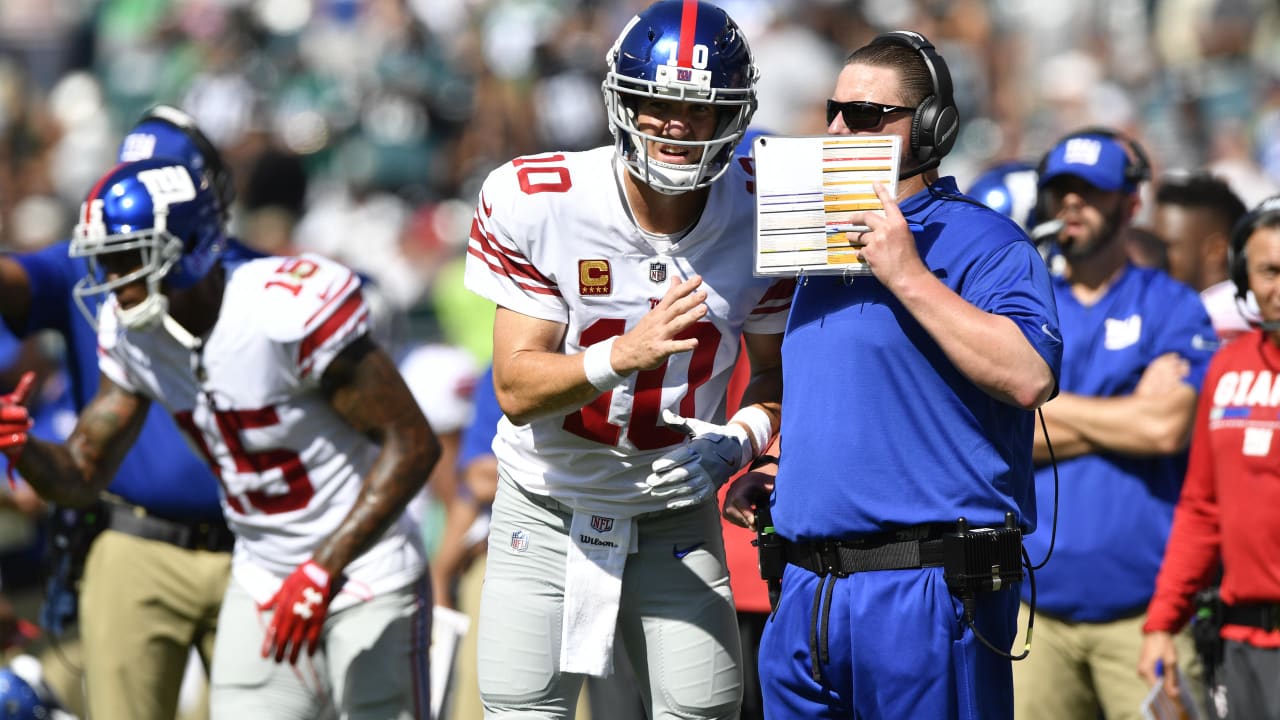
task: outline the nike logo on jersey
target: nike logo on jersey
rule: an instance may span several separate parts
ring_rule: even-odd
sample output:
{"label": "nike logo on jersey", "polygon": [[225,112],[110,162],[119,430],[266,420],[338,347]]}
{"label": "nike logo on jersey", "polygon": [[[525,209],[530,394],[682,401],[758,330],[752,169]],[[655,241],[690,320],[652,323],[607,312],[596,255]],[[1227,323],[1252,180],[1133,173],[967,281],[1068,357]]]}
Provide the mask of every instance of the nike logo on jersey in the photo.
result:
{"label": "nike logo on jersey", "polygon": [[699,541],[683,549],[673,543],[673,556],[678,559],[682,559],[700,547],[705,545],[705,541]]}
{"label": "nike logo on jersey", "polygon": [[489,218],[492,214],[492,204],[487,203],[483,193],[481,193],[480,200],[481,207],[485,216]]}
{"label": "nike logo on jersey", "polygon": [[1192,348],[1199,351],[1209,351],[1216,350],[1220,344],[1216,339],[1210,338],[1206,338],[1197,333],[1192,339],[1191,344]]}

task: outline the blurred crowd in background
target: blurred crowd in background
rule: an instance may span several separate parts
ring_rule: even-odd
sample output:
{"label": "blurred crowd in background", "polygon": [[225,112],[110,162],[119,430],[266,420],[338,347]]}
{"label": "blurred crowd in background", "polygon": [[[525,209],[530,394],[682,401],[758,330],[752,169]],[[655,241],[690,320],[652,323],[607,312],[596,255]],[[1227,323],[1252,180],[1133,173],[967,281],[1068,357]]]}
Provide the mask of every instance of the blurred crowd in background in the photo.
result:
{"label": "blurred crowd in background", "polygon": [[[392,311],[407,313],[399,331],[408,340],[440,335],[486,359],[488,327],[471,328],[452,269],[463,250],[478,184],[490,169],[518,154],[592,147],[609,141],[599,88],[607,45],[644,0],[3,0],[0,4],[0,247],[28,250],[67,236],[82,196],[112,161],[121,135],[143,110],[158,101],[178,105],[192,114],[233,165],[239,191],[233,230],[249,243],[272,252],[317,251],[346,261],[376,279]],[[1278,189],[1280,170],[1280,4],[1263,0],[1082,0],[1065,4],[1011,0],[726,0],[721,3],[744,28],[761,71],[756,126],[778,134],[821,134],[824,100],[845,53],[886,28],[917,28],[936,43],[954,75],[962,120],[961,137],[943,169],[965,181],[999,160],[1036,159],[1058,135],[1086,124],[1102,124],[1131,133],[1147,146],[1159,173],[1181,167],[1211,169],[1228,178],[1249,206]]]}

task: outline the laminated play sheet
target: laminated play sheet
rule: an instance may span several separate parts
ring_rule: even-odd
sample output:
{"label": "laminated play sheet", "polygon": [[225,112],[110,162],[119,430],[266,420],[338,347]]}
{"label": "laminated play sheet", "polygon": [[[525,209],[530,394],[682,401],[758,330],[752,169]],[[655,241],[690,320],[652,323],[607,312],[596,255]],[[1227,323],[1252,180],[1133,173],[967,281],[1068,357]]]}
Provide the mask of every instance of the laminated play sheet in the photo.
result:
{"label": "laminated play sheet", "polygon": [[811,274],[870,274],[870,270],[857,257],[859,248],[858,233],[867,227],[852,223],[853,212],[883,209],[871,185],[878,181],[895,194],[898,174],[900,137],[864,135],[797,137],[763,136],[756,138],[752,150],[756,169],[757,225],[755,255],[755,275],[772,276]]}

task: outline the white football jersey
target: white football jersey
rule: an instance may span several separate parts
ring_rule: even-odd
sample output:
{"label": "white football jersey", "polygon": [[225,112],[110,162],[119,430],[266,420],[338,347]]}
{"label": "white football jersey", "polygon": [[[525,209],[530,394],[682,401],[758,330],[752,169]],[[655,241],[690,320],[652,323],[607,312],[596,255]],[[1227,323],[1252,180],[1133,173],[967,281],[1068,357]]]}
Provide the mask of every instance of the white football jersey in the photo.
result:
{"label": "white football jersey", "polygon": [[567,325],[563,352],[571,354],[633,328],[662,298],[672,281],[702,275],[709,313],[683,335],[699,339],[698,349],[673,356],[657,368],[636,373],[576,412],[516,426],[504,416],[493,445],[502,472],[533,493],[550,494],[571,507],[631,515],[662,509],[665,504],[644,492],[651,462],[687,438],[659,421],[663,409],[714,422],[724,422],[727,385],[739,353],[741,332],[782,333],[795,281],[753,277],[754,207],[752,175],[739,163],[711,186],[707,206],[696,224],[676,242],[651,243],[635,226],[622,193],[611,146],[583,152],[521,157],[493,171],[484,183],[470,234],[465,279],[467,288],[514,312]]}
{"label": "white football jersey", "polygon": [[1243,303],[1236,296],[1237,289],[1233,281],[1225,280],[1205,288],[1200,294],[1220,342],[1225,342],[1252,329],[1251,321],[1256,322],[1258,317],[1257,304],[1252,292]]}
{"label": "white football jersey", "polygon": [[[247,262],[230,270],[218,320],[199,352],[190,351],[162,327],[142,331],[121,329],[116,320],[114,295],[99,312],[100,370],[117,385],[157,401],[169,410],[194,446],[209,461],[221,483],[224,513],[236,537],[232,574],[262,603],[297,565],[309,559],[321,540],[332,534],[351,509],[379,449],[337,415],[319,389],[320,377],[338,353],[368,331],[369,310],[360,292],[360,280],[350,269],[314,254],[297,257],[268,257]],[[419,578],[426,564],[415,524],[402,516],[380,541],[346,567],[344,592],[352,601],[404,586]]]}

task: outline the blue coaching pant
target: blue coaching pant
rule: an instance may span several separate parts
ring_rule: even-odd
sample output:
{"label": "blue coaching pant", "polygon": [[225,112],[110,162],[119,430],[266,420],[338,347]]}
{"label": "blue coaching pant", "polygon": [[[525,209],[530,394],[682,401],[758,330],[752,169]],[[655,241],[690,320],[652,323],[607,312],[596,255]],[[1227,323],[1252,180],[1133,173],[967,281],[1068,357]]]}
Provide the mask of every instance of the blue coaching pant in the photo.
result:
{"label": "blue coaching pant", "polygon": [[[912,718],[996,720],[1013,717],[1011,661],[983,646],[962,620],[963,604],[948,591],[941,568],[861,572],[844,578],[822,577],[790,564],[785,569],[778,611],[766,625],[758,656],[766,719],[775,720],[798,718],[858,718],[863,720]],[[1016,584],[1003,591],[977,594],[975,623],[985,638],[997,647],[1008,650],[1015,637],[1020,588]]]}

